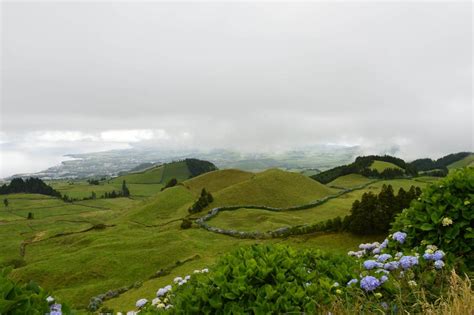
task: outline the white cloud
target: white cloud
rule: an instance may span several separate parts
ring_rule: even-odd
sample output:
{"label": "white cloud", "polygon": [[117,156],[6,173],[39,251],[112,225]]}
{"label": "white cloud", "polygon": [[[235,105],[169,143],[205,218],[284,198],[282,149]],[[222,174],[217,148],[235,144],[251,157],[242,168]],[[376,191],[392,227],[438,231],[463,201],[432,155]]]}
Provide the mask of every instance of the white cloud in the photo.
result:
{"label": "white cloud", "polygon": [[111,130],[105,131],[100,133],[100,137],[103,141],[118,142],[130,142],[130,143],[143,141],[150,140],[162,140],[162,139],[166,140],[170,138],[170,137],[166,131],[162,129],[153,130],[147,129],[135,129],[131,130]]}

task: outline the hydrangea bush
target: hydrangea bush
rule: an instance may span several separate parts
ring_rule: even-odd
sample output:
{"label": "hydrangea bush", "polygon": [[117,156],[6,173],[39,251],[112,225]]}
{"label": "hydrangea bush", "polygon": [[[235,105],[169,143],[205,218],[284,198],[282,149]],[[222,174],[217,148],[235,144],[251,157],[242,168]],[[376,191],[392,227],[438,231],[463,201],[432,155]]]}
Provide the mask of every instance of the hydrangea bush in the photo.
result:
{"label": "hydrangea bush", "polygon": [[392,231],[402,231],[407,234],[405,248],[412,248],[421,243],[435,245],[445,249],[450,256],[449,259],[460,258],[464,262],[466,267],[472,271],[474,267],[474,168],[466,168],[455,171],[443,180],[431,185],[424,189],[422,194],[418,200],[413,201],[410,208],[404,210],[396,219],[393,225]]}
{"label": "hydrangea bush", "polygon": [[34,282],[30,282],[26,284],[21,285],[8,278],[8,274],[11,272],[11,268],[6,268],[0,271],[0,314],[18,315],[29,314],[33,315],[37,314],[40,315],[47,314],[54,315],[69,314],[70,310],[67,306],[56,303],[56,300]]}
{"label": "hydrangea bush", "polygon": [[[168,302],[161,307],[159,312],[168,312],[180,314],[224,314],[300,312],[314,313],[320,305],[330,304],[336,297],[339,291],[340,284],[355,276],[357,266],[351,258],[338,255],[329,255],[318,251],[306,250],[298,250],[282,245],[254,245],[250,247],[242,247],[221,258],[209,274],[205,272],[197,272],[188,278],[175,278],[174,285],[166,290],[160,289],[157,294],[162,302]],[[142,309],[145,313],[157,313],[156,309],[151,306]]]}

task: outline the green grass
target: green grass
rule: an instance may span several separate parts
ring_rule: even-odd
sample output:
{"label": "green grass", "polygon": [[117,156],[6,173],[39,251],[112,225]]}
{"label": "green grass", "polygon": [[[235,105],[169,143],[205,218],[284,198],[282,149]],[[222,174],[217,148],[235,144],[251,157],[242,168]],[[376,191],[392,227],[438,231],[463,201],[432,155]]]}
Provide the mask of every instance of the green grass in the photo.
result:
{"label": "green grass", "polygon": [[381,172],[388,168],[397,169],[403,169],[398,166],[392,163],[383,161],[376,160],[371,164],[370,169],[375,170],[376,170],[379,172]]}
{"label": "green grass", "polygon": [[449,165],[448,164],[448,169],[453,169],[465,167],[474,167],[474,154],[470,154],[470,155],[464,158]]}
{"label": "green grass", "polygon": [[350,174],[342,176],[341,176],[326,185],[330,187],[351,188],[363,185],[373,181],[373,179],[370,179],[359,174]]}

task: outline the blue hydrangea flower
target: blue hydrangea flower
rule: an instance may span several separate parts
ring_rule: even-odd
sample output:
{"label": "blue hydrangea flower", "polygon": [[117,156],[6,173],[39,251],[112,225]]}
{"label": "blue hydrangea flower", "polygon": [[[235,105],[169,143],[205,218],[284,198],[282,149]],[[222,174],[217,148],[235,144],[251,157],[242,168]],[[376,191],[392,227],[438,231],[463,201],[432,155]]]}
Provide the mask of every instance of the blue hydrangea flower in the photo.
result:
{"label": "blue hydrangea flower", "polygon": [[351,279],[347,284],[347,286],[351,286],[352,284],[356,284],[358,281],[358,279]]}
{"label": "blue hydrangea flower", "polygon": [[394,261],[386,263],[385,262],[384,269],[391,271],[398,269],[400,264],[398,261]]}
{"label": "blue hydrangea flower", "polygon": [[441,250],[437,250],[433,255],[433,259],[438,261],[439,260],[443,259],[445,255],[445,253]]}
{"label": "blue hydrangea flower", "polygon": [[444,267],[445,263],[441,260],[436,260],[434,264],[434,267],[439,270],[440,269],[442,269]]}
{"label": "blue hydrangea flower", "polygon": [[381,244],[379,248],[383,249],[387,247],[388,245],[389,240],[387,239],[385,239]]}
{"label": "blue hydrangea flower", "polygon": [[387,261],[387,260],[392,258],[393,257],[389,254],[381,254],[378,258],[377,260],[380,262],[384,262]]}
{"label": "blue hydrangea flower", "polygon": [[378,264],[376,261],[372,260],[366,260],[363,264],[363,265],[366,270],[370,270],[375,268],[379,265]]}
{"label": "blue hydrangea flower", "polygon": [[385,275],[383,275],[380,279],[380,281],[382,284],[388,280],[388,277]]}
{"label": "blue hydrangea flower", "polygon": [[401,265],[403,269],[408,269],[414,266],[414,265],[418,265],[418,258],[414,256],[404,256],[400,258],[400,265]]}
{"label": "blue hydrangea flower", "polygon": [[372,291],[379,287],[381,285],[380,281],[376,278],[372,276],[365,276],[365,277],[361,279],[360,286],[363,289],[367,292]]}
{"label": "blue hydrangea flower", "polygon": [[395,232],[392,237],[395,240],[401,244],[403,244],[404,243],[407,236],[407,234],[403,232]]}
{"label": "blue hydrangea flower", "polygon": [[374,254],[380,254],[381,252],[381,248],[377,247],[379,248],[375,248],[372,252]]}
{"label": "blue hydrangea flower", "polygon": [[423,253],[423,258],[426,260],[434,260],[433,255],[434,254],[426,253],[424,255]]}

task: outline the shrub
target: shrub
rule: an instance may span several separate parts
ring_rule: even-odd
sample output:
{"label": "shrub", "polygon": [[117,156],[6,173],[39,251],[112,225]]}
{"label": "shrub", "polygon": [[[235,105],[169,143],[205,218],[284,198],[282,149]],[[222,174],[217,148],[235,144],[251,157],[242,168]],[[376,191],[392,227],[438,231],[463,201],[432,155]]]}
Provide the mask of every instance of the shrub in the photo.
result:
{"label": "shrub", "polygon": [[187,229],[191,228],[192,224],[192,221],[187,219],[183,219],[181,225],[181,229]]}
{"label": "shrub", "polygon": [[178,288],[172,302],[177,313],[190,314],[204,314],[208,313],[217,314],[267,313],[304,312],[315,313],[319,305],[331,303],[334,296],[335,281],[344,283],[354,275],[353,270],[355,266],[352,260],[347,257],[324,254],[318,251],[303,250],[297,250],[281,245],[254,245],[250,247],[242,247],[220,259],[209,276],[200,274],[191,278],[187,285]]}
{"label": "shrub", "polygon": [[[31,281],[26,284],[19,284],[8,278],[8,275],[12,268],[6,268],[0,271],[0,314],[18,315],[23,314],[49,314],[52,309],[57,307],[61,308],[61,304],[54,304],[50,306],[47,298],[52,299],[51,303],[55,300],[51,297],[48,297],[47,291],[45,291],[35,283]],[[69,310],[66,306],[62,305],[63,313],[68,314]]]}
{"label": "shrub", "polygon": [[474,264],[474,168],[465,168],[454,172],[441,181],[427,187],[419,199],[412,203],[410,208],[403,211],[396,219],[391,230],[402,230],[408,234],[405,244],[407,246],[415,246],[421,242],[432,244],[445,249],[454,256],[466,259],[465,263],[472,271]]}

